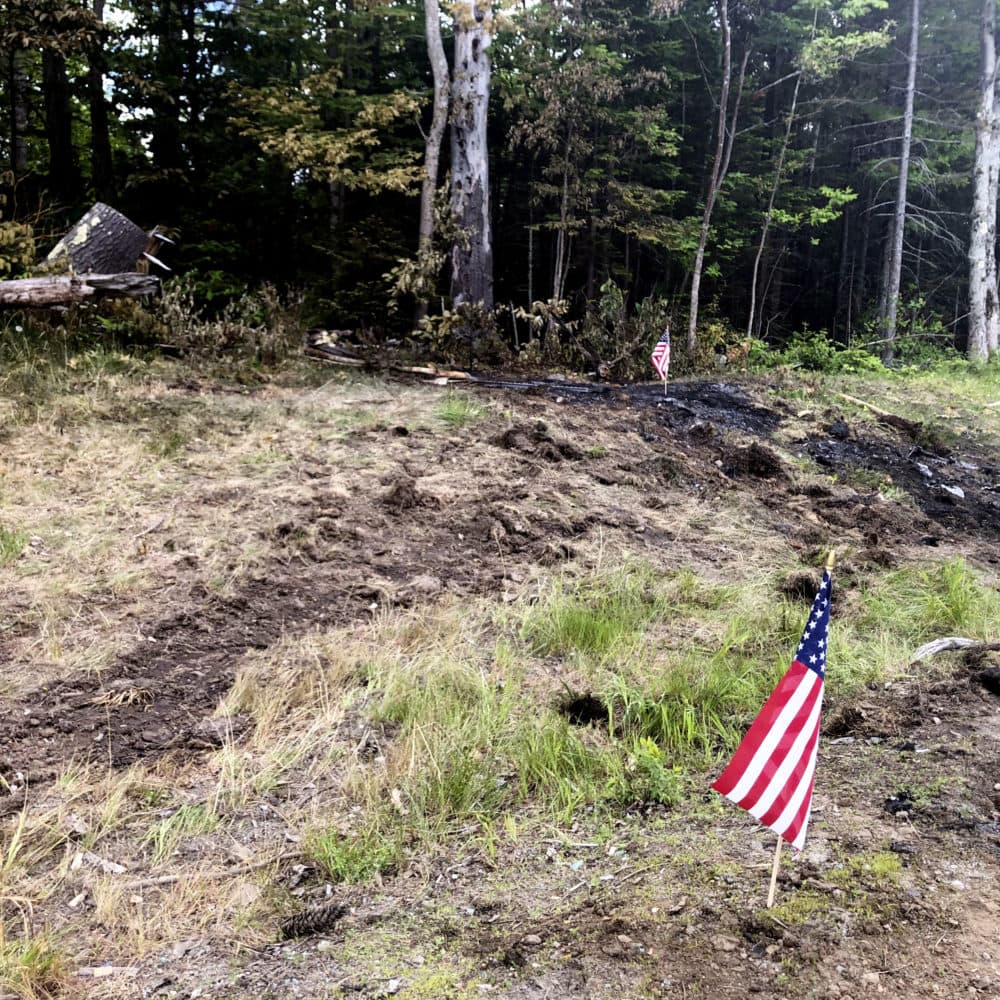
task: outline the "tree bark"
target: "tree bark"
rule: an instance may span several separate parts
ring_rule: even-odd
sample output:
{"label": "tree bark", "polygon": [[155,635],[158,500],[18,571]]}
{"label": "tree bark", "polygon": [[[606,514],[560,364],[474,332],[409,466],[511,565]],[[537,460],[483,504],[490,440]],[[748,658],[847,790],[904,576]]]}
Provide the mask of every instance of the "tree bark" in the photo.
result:
{"label": "tree bark", "polygon": [[493,307],[493,288],[487,136],[487,110],[490,88],[490,59],[487,51],[491,41],[492,19],[486,0],[463,0],[455,6],[455,46],[452,82],[452,164],[451,207],[454,218],[463,235],[453,245],[451,292],[454,305],[480,305],[486,309]]}
{"label": "tree bark", "polygon": [[913,114],[919,34],[920,0],[911,0],[911,25],[908,55],[908,71],[904,110],[903,131],[896,202],[893,218],[892,238],[885,308],[883,316],[883,336],[886,342],[882,359],[887,362],[893,359],[896,334],[898,303],[901,280],[902,257],[905,229],[908,177],[913,124]]}
{"label": "tree bark", "polygon": [[791,104],[788,114],[786,126],[772,185],[759,243],[752,270],[751,289],[751,298],[746,335],[749,339],[754,336],[757,298],[757,288],[760,265],[766,244],[773,215],[777,193],[780,186],[784,160],[786,155],[794,122],[801,79],[801,72],[796,78]]}
{"label": "tree bark", "polygon": [[75,149],[73,144],[69,86],[65,56],[55,48],[47,47],[42,52],[43,85],[45,105],[45,132],[49,150],[48,182],[50,194],[62,205],[70,205],[79,197],[81,184]]}
{"label": "tree bark", "polygon": [[969,327],[967,353],[970,358],[985,361],[996,351],[1000,329],[997,296],[996,228],[998,184],[1000,180],[1000,103],[997,90],[996,17],[996,0],[983,0],[980,21],[980,55],[979,98],[975,128],[976,141],[969,251]]}
{"label": "tree bark", "polygon": [[[91,183],[97,201],[113,203],[116,198],[108,110],[104,89],[104,77],[107,65],[102,42],[98,41],[90,50],[87,80],[90,117]],[[103,22],[104,12],[104,0],[93,0],[93,12],[98,22]]]}
{"label": "tree bark", "polygon": [[[420,208],[419,233],[419,253],[424,256],[430,251],[434,229],[434,199],[439,173],[440,152],[445,129],[447,125],[451,81],[441,35],[440,8],[438,0],[424,0],[426,39],[433,80],[433,101],[432,120],[425,144],[425,159]],[[427,313],[427,298],[421,298],[417,304],[415,319],[418,323]]]}
{"label": "tree bark", "polygon": [[727,117],[732,74],[732,40],[728,14],[729,10],[728,0],[717,0],[723,42],[722,61],[722,81],[720,90],[716,148],[706,194],[706,199],[692,274],[692,279],[687,346],[690,353],[694,352],[697,346],[697,323],[701,280],[711,218],[718,192],[725,178],[734,141],[739,105],[742,94],[742,85],[750,50],[745,51],[741,68],[740,83],[734,105],[731,124],[727,132]]}
{"label": "tree bark", "polygon": [[570,137],[568,129],[563,152],[560,209],[560,222],[557,234],[555,260],[553,275],[552,298],[557,301],[563,298],[569,263],[569,247],[570,241],[569,224],[570,201],[569,194],[569,157]]}
{"label": "tree bark", "polygon": [[116,210],[102,203],[97,203],[81,218],[51,250],[45,260],[48,270],[74,271],[78,273],[105,274],[135,271],[147,248],[150,238],[147,233]]}
{"label": "tree bark", "polygon": [[29,104],[30,82],[25,68],[26,50],[15,49],[9,55],[11,150],[10,167],[17,180],[27,173],[28,165],[27,139],[29,116]]}

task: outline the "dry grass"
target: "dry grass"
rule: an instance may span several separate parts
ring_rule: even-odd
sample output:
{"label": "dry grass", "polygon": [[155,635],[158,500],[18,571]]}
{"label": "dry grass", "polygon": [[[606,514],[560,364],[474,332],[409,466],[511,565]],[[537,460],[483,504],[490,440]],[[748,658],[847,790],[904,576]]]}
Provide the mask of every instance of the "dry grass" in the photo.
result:
{"label": "dry grass", "polygon": [[[352,435],[370,425],[402,426],[432,423],[436,394],[420,388],[403,390],[366,379],[346,387],[338,380],[305,394],[274,387],[253,395],[194,395],[163,380],[146,383],[117,379],[89,385],[79,396],[55,396],[45,410],[65,415],[57,429],[44,417],[16,424],[8,433],[0,460],[0,491],[4,498],[4,526],[31,541],[6,568],[9,596],[1,624],[15,637],[10,650],[15,662],[32,664],[31,680],[48,680],[78,670],[99,670],[141,639],[134,622],[160,617],[160,609],[184,603],[190,581],[197,578],[224,597],[274,555],[266,532],[315,491],[311,477],[320,469],[331,478],[321,483],[331,502],[355,480],[359,457]],[[363,475],[375,478],[390,466],[364,466]]]}
{"label": "dry grass", "polygon": [[[530,866],[539,900],[564,899],[580,881],[600,893],[597,857],[614,871],[632,846],[635,803],[660,810],[642,836],[660,837],[675,820],[690,856],[668,855],[669,874],[696,882],[718,843],[719,804],[694,799],[685,817],[666,813],[704,762],[713,760],[791,650],[802,610],[777,598],[776,579],[798,560],[780,516],[747,492],[706,496],[676,489],[662,509],[642,508],[641,530],[608,522],[573,538],[574,557],[555,569],[498,553],[503,600],[441,594],[405,612],[379,606],[349,626],[311,626],[257,651],[233,653],[240,670],[217,713],[235,730],[239,716],[250,720],[245,734],[199,756],[164,757],[120,772],[99,765],[71,766],[10,821],[0,861],[0,955],[8,985],[26,962],[37,984],[19,987],[27,997],[66,981],[68,952],[76,964],[144,962],[173,944],[199,938],[226,956],[274,941],[279,920],[305,902],[292,894],[292,865],[310,866],[310,892],[321,893],[325,882],[376,882],[401,871],[415,895],[471,865],[470,890],[513,900],[522,886],[503,886],[500,861]],[[14,416],[0,460],[5,526],[28,535],[23,553],[0,569],[10,587],[2,624],[10,628],[15,690],[78,671],[98,671],[138,643],[144,626],[188,607],[193,584],[223,596],[239,593],[248,578],[303,559],[274,532],[275,525],[315,511],[382,494],[386,476],[419,464],[420,487],[442,504],[434,517],[456,518],[486,480],[523,492],[521,507],[544,525],[593,509],[617,512],[637,505],[635,487],[597,482],[582,466],[554,468],[512,460],[488,444],[462,453],[455,444],[501,416],[495,406],[441,405],[438,390],[338,378],[308,391],[275,383],[249,394],[198,391],[150,370],[141,377],[94,377],[81,394],[59,393],[28,420],[23,402],[2,404]],[[873,627],[837,641],[841,658],[886,669],[899,660],[901,635]],[[557,710],[568,689],[594,692],[615,703],[624,728],[571,726]],[[981,607],[966,611],[971,584],[956,570],[944,582],[949,614],[982,627]],[[593,444],[610,464],[629,462],[631,445],[618,432],[596,430]],[[424,971],[429,996],[477,994],[449,967],[439,983]],[[581,632],[569,624],[552,643],[537,639],[567,608],[587,619]],[[147,696],[128,687],[101,698],[109,717]],[[595,854],[568,859],[538,846],[594,843]],[[884,609],[884,588],[871,587],[872,615],[903,619],[903,609]],[[556,411],[550,416],[553,433],[573,437],[574,416]],[[701,709],[675,717],[662,706],[686,701]],[[384,943],[358,961],[377,970]],[[920,590],[908,604],[918,615],[931,599]],[[14,934],[35,948],[4,953]],[[711,712],[726,716],[726,725],[711,731]],[[531,419],[529,408],[501,419]]]}

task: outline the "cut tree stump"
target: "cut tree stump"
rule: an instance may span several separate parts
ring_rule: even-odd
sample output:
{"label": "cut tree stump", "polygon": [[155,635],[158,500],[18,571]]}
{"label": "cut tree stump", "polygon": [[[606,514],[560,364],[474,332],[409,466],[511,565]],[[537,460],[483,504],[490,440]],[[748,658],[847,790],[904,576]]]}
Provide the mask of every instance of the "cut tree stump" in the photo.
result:
{"label": "cut tree stump", "polygon": [[76,304],[98,296],[113,296],[142,297],[152,295],[158,291],[160,283],[156,276],[134,273],[60,275],[12,280],[0,283],[0,308],[29,308]]}
{"label": "cut tree stump", "polygon": [[92,206],[52,249],[45,260],[44,269],[50,273],[113,274],[136,271],[150,241],[150,235],[114,208],[99,202]]}

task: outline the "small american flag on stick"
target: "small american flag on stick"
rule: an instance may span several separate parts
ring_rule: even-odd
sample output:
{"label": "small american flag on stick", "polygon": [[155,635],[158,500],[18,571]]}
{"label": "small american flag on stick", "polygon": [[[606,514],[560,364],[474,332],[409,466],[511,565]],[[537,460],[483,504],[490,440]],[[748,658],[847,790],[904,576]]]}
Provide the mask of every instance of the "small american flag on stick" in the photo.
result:
{"label": "small american flag on stick", "polygon": [[766,702],[725,770],[712,787],[748,812],[779,835],[778,850],[783,838],[800,851],[804,844],[810,809],[818,747],[821,709],[827,656],[830,609],[832,554],[792,664]]}
{"label": "small american flag on stick", "polygon": [[670,362],[670,330],[668,326],[661,336],[654,348],[651,357],[652,364],[663,381],[667,380]]}

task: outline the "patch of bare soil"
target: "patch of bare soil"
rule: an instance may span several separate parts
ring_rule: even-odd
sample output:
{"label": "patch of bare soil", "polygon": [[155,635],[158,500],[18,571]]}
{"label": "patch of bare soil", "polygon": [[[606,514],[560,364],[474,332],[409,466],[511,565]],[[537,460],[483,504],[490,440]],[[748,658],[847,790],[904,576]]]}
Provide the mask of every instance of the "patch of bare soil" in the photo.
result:
{"label": "patch of bare soil", "polygon": [[[505,428],[484,420],[443,435],[379,423],[352,431],[353,467],[334,465],[317,446],[298,458],[300,488],[275,516],[253,526],[267,559],[221,594],[191,565],[180,582],[188,598],[134,623],[137,643],[109,667],[0,699],[0,809],[10,810],[72,762],[99,760],[116,768],[171,752],[197,755],[240,735],[238,719],[224,732],[210,717],[248,654],[293,636],[452,595],[505,594],[568,562],[638,554],[664,565],[717,572],[749,558],[730,538],[725,519],[736,509],[761,531],[760,554],[777,535],[810,562],[831,540],[852,550],[851,559],[887,565],[926,546],[955,547],[990,563],[1000,528],[996,459],[968,445],[946,453],[925,451],[896,430],[796,418],[757,397],[752,387],[700,382],[628,387],[496,382],[472,388],[511,415]],[[78,996],[359,997],[618,998],[688,996],[858,997],[876,995],[1000,997],[997,879],[1000,869],[998,703],[987,665],[979,664],[936,686],[914,681],[829,710],[810,847],[781,877],[782,898],[801,901],[780,917],[762,908],[773,839],[749,822],[742,825],[708,792],[685,813],[650,809],[597,836],[582,821],[579,833],[548,844],[517,842],[390,878],[375,892],[333,892],[314,868],[285,864],[278,878],[304,909],[335,905],[322,929],[307,919],[267,946],[230,955],[224,935],[153,956],[126,985],[79,980]],[[835,883],[824,875],[834,858],[874,856],[886,842],[903,863],[898,878],[859,866]],[[887,499],[876,485],[855,485],[858,469],[886,476],[911,499]],[[790,429],[801,450],[838,481],[801,471],[787,451]],[[236,495],[221,483],[211,502],[224,505]],[[450,971],[436,979],[424,969],[443,964]]]}

